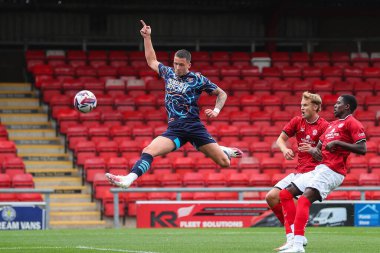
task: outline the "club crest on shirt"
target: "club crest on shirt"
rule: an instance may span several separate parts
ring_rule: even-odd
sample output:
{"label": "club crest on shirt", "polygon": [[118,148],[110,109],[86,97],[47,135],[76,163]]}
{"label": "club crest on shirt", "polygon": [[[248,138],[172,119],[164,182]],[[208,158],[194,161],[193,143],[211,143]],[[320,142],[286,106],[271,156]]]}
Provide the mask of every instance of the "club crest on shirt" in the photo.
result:
{"label": "club crest on shirt", "polygon": [[301,129],[300,127],[300,132],[304,132],[305,130],[306,129],[302,127]]}
{"label": "club crest on shirt", "polygon": [[338,128],[342,128],[344,125],[344,123],[342,123],[338,125]]}
{"label": "club crest on shirt", "polygon": [[318,132],[315,128],[312,133],[314,136],[317,135]]}

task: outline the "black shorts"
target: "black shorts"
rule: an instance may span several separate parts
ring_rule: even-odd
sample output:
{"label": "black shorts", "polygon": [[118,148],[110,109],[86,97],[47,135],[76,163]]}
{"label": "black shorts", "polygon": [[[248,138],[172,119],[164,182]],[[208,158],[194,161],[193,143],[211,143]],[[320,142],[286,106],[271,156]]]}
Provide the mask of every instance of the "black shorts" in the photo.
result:
{"label": "black shorts", "polygon": [[204,125],[199,121],[182,121],[180,120],[175,122],[171,122],[168,127],[168,128],[161,136],[168,138],[172,140],[176,146],[174,150],[176,150],[188,142],[189,142],[198,150],[202,146],[211,143],[217,143],[213,138],[208,132]]}

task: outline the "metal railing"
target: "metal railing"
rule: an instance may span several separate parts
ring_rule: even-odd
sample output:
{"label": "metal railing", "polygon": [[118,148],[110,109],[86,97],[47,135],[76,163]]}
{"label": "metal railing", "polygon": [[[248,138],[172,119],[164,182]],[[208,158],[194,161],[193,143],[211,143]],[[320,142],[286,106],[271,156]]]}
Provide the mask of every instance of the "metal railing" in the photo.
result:
{"label": "metal railing", "polygon": [[[113,199],[114,203],[114,228],[120,228],[119,219],[119,193],[122,192],[176,192],[176,200],[179,201],[181,200],[181,193],[184,192],[238,192],[238,201],[243,201],[243,196],[244,192],[265,192],[270,190],[274,187],[237,187],[235,188],[232,187],[228,188],[130,188],[126,189],[118,188],[111,188],[110,190],[114,197]],[[333,191],[359,191],[361,196],[361,200],[365,200],[365,191],[380,191],[380,187],[339,187]]]}
{"label": "metal railing", "polygon": [[[181,40],[170,37],[160,36],[154,37],[154,47],[191,47],[196,51],[200,51],[207,47],[242,47],[249,48],[252,52],[257,51],[256,47],[261,47],[270,42],[274,42],[281,47],[290,47],[295,46],[302,47],[305,51],[309,53],[313,52],[315,47],[323,43],[351,45],[357,49],[354,51],[361,52],[366,51],[364,45],[367,43],[380,43],[380,37],[365,38],[363,37],[337,38],[309,38],[263,37],[248,38],[246,37],[234,37],[233,40],[228,37],[211,37],[185,38]],[[55,47],[62,47],[67,46],[80,48],[85,51],[92,47],[103,47],[111,49],[114,47],[128,47],[143,50],[143,41],[139,38],[135,40],[131,38],[128,39],[116,37],[97,37],[93,36],[75,37],[63,36],[53,40],[43,37],[39,38],[35,37],[25,38],[17,40],[0,41],[0,46],[19,46],[25,49],[32,48],[36,46]]]}
{"label": "metal railing", "polygon": [[[54,190],[50,189],[42,189],[24,188],[3,188],[5,189],[0,189],[0,193],[39,193],[44,194],[44,201],[46,208],[46,229],[49,229],[50,219],[50,194],[54,193]],[[16,202],[19,203],[23,203],[21,202]],[[1,201],[0,203],[1,205]]]}

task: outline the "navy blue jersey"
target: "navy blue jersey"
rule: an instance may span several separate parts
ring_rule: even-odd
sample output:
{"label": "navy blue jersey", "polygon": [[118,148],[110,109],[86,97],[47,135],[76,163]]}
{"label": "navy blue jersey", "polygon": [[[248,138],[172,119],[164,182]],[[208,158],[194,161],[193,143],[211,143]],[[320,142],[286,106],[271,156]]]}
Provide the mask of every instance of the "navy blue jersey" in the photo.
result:
{"label": "navy blue jersey", "polygon": [[160,63],[158,67],[159,69],[159,74],[165,81],[165,87],[166,91],[165,100],[165,104],[168,116],[168,123],[181,119],[199,120],[199,108],[197,102],[203,90],[210,93],[219,87],[218,86],[199,73],[189,72],[185,75],[180,77],[176,75],[173,69]]}

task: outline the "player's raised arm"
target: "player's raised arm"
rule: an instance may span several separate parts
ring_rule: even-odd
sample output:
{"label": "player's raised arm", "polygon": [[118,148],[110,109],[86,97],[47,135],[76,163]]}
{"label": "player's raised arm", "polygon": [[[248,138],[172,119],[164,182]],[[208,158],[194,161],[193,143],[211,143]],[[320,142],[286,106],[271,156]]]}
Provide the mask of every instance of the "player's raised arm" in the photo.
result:
{"label": "player's raised arm", "polygon": [[218,88],[211,92],[213,93],[210,94],[218,96],[217,97],[215,107],[213,110],[209,109],[206,109],[205,112],[206,115],[211,118],[217,117],[224,105],[227,99],[227,94],[220,88]]}
{"label": "player's raised arm", "polygon": [[140,31],[141,36],[144,38],[144,45],[145,55],[147,62],[147,63],[151,69],[158,73],[159,72],[158,67],[159,63],[157,60],[157,58],[152,44],[151,37],[151,27],[145,24],[146,23],[142,20],[140,20],[143,26],[141,30]]}

